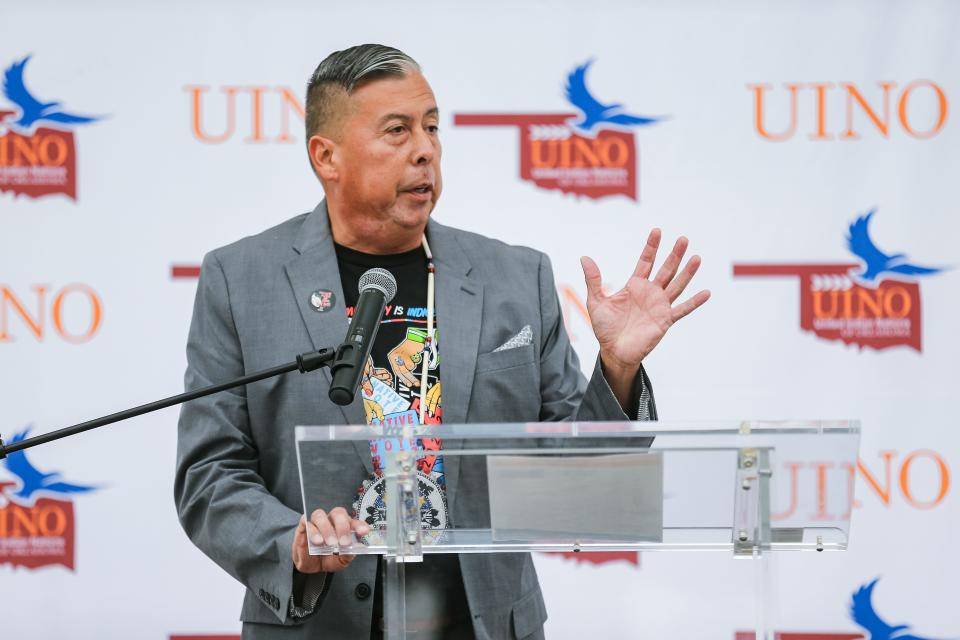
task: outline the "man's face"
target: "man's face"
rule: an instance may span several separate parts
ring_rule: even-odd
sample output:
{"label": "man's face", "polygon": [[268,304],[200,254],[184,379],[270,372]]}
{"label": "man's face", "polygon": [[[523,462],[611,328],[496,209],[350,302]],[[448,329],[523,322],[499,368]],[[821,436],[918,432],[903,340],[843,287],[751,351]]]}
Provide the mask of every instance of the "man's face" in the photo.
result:
{"label": "man's face", "polygon": [[434,95],[428,83],[420,73],[412,72],[405,77],[374,80],[360,87],[349,97],[350,113],[344,122],[341,139],[337,144],[334,161],[337,168],[337,186],[340,197],[349,210],[360,211],[382,222],[385,227],[417,228],[425,224],[439,197],[442,189],[440,162],[441,148],[438,133],[438,112]]}

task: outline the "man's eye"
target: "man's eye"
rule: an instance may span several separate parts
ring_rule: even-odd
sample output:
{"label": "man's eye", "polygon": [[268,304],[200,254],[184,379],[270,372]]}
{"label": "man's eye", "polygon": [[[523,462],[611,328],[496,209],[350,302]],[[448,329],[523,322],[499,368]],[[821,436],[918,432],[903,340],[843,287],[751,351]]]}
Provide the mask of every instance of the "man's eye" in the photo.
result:
{"label": "man's eye", "polygon": [[439,126],[437,125],[429,125],[425,128],[432,134],[434,134],[439,132]]}
{"label": "man's eye", "polygon": [[398,134],[402,133],[405,129],[405,127],[401,125],[396,125],[398,126],[393,127],[388,130],[391,133]]}

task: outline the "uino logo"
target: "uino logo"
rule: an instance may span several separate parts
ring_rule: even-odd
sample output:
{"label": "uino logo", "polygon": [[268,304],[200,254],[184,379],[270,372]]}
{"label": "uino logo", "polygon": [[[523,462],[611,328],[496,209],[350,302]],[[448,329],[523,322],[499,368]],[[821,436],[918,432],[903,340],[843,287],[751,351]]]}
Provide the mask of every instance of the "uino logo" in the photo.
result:
{"label": "uino logo", "polygon": [[578,112],[527,114],[454,114],[454,124],[461,126],[516,126],[520,132],[520,178],[532,182],[541,188],[575,194],[595,199],[618,194],[637,201],[637,152],[632,128],[654,124],[663,118],[633,115],[620,103],[605,103],[596,99],[586,85],[586,74],[593,62],[588,61],[568,74],[564,97]]}
{"label": "uino logo", "polygon": [[875,213],[874,209],[850,223],[846,240],[848,249],[859,259],[859,263],[799,264],[734,264],[733,276],[795,276],[800,278],[800,325],[803,330],[812,331],[821,338],[881,350],[903,344],[921,352],[921,304],[918,278],[942,272],[941,268],[917,265],[902,253],[890,254],[880,249],[870,238],[869,225]]}
{"label": "uino logo", "polygon": [[94,122],[100,118],[69,113],[56,101],[47,102],[37,99],[25,85],[24,69],[32,56],[13,63],[4,71],[2,93],[15,109],[11,110],[0,107],[0,192],[8,191],[34,198],[59,193],[76,200],[77,189],[76,170],[76,151],[73,134],[68,127]]}
{"label": "uino logo", "polygon": [[[913,633],[912,625],[903,623],[891,624],[874,607],[872,596],[879,577],[867,584],[863,585],[854,592],[849,603],[849,614],[852,622],[863,630],[858,632],[775,632],[775,640],[933,640],[932,636]],[[755,632],[738,631],[735,635],[735,640],[755,640]]]}
{"label": "uino logo", "polygon": [[[71,570],[75,569],[75,519],[74,504],[70,496],[95,490],[95,487],[66,482],[58,472],[42,472],[31,463],[24,450],[10,453],[2,462],[11,479],[0,478],[0,565],[7,564],[32,568],[59,564]],[[27,429],[13,436],[8,445],[22,441],[30,433]]]}
{"label": "uino logo", "polygon": [[[920,79],[903,84],[892,81],[881,81],[872,86],[857,85],[849,82],[784,83],[782,89],[766,83],[746,85],[753,96],[753,126],[757,135],[767,141],[782,142],[799,137],[815,141],[855,141],[874,136],[887,139],[903,136],[919,140],[930,139],[940,134],[947,122],[949,103],[946,92],[934,81]],[[775,95],[767,98],[767,91]]]}

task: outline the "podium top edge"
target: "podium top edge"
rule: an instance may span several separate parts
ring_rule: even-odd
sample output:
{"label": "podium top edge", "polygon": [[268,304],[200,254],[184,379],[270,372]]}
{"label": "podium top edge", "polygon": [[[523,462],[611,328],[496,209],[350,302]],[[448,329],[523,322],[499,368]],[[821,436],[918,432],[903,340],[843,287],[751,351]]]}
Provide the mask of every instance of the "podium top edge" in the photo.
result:
{"label": "podium top edge", "polygon": [[[685,438],[700,436],[748,437],[753,436],[835,436],[844,435],[859,436],[861,428],[860,420],[737,420],[662,421],[495,423],[478,423],[431,425],[407,425],[412,437],[428,436],[432,438],[465,439],[495,439],[514,438],[525,439],[548,438],[634,438],[675,436]],[[363,440],[374,438],[399,438],[404,436],[402,426],[389,424],[381,425],[298,425],[295,430],[296,441],[320,440],[327,441]]]}

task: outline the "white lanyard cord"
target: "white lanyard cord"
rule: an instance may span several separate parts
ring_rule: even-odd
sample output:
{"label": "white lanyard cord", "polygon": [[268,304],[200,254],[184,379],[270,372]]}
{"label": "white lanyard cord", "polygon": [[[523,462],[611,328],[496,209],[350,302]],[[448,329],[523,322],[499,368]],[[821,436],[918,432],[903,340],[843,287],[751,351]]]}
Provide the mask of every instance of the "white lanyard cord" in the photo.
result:
{"label": "white lanyard cord", "polygon": [[434,329],[435,271],[432,254],[425,233],[421,241],[428,261],[427,272],[427,335],[425,339],[423,352],[420,391],[419,422],[424,426],[427,401],[427,389],[429,362],[434,350]]}

